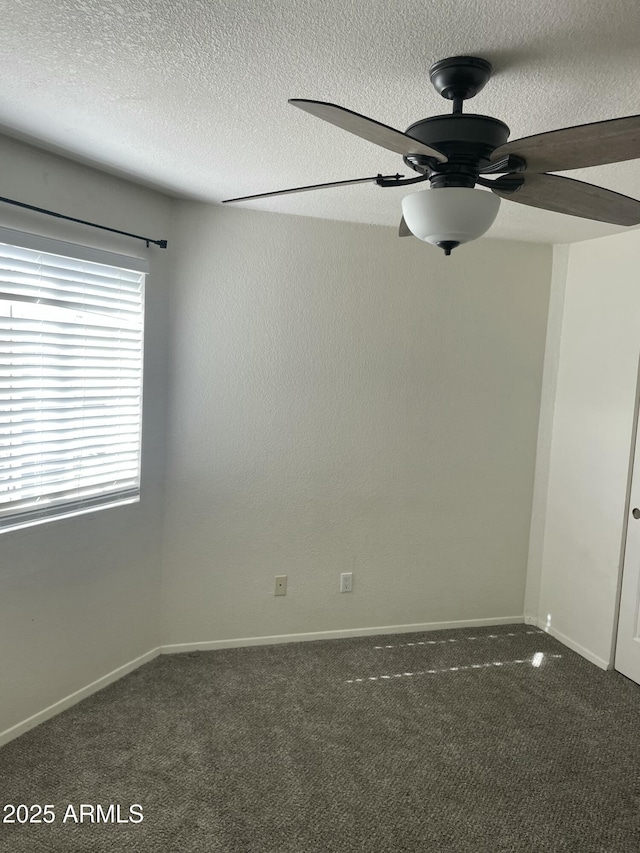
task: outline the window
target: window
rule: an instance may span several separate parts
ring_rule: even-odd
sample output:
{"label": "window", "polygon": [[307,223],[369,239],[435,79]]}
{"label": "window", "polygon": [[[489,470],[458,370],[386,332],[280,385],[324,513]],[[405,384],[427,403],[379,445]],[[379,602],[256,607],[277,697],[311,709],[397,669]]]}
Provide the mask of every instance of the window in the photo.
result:
{"label": "window", "polygon": [[139,500],[142,402],[144,284],[146,268],[144,261],[0,229],[0,532],[100,508]]}

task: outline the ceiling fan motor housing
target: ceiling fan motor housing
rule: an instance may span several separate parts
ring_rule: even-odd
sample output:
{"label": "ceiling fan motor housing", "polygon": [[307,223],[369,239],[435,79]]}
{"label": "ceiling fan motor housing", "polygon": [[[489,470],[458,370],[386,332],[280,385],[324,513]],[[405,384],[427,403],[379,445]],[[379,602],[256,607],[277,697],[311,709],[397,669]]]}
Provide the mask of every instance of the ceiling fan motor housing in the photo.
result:
{"label": "ceiling fan motor housing", "polygon": [[441,164],[421,155],[408,155],[403,158],[408,167],[424,174],[430,173],[432,188],[448,186],[473,187],[481,170],[489,166],[491,153],[507,141],[510,131],[505,123],[492,117],[474,114],[456,113],[425,118],[409,126],[405,132],[409,136],[444,153],[448,159],[447,163]]}

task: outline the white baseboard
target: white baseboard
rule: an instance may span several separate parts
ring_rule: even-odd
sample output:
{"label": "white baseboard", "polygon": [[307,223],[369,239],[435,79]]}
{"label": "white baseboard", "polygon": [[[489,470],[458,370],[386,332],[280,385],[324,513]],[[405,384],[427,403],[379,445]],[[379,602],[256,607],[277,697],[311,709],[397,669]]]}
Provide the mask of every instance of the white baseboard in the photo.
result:
{"label": "white baseboard", "polygon": [[160,654],[168,654],[254,646],[381,635],[433,631],[447,629],[493,626],[524,623],[537,626],[574,651],[600,668],[606,670],[611,668],[611,662],[600,657],[551,626],[547,627],[545,620],[541,620],[530,614],[516,616],[382,626],[315,632],[223,639],[165,645],[154,649],[119,667],[14,726],[0,733],[0,747],[67,709],[152,660]]}
{"label": "white baseboard", "polygon": [[535,624],[544,631],[572,650],[600,668],[606,670],[612,669],[612,662],[602,658],[595,654],[585,647],[570,638],[552,626],[547,626],[546,620],[532,617],[525,617],[526,624]]}
{"label": "white baseboard", "polygon": [[49,719],[66,710],[89,696],[128,674],[139,667],[157,657],[160,653],[160,649],[156,648],[137,658],[117,668],[91,683],[67,696],[12,727],[0,733],[0,747]]}
{"label": "white baseboard", "polygon": [[517,616],[384,626],[291,634],[237,638],[166,645],[154,649],[114,670],[10,728],[0,733],[0,747],[67,709],[119,679],[161,654],[168,654],[286,643],[403,633],[424,632],[447,629],[505,625],[522,623],[524,618],[521,614]]}
{"label": "white baseboard", "polygon": [[169,654],[264,645],[370,636],[389,634],[421,632],[458,628],[492,626],[523,623],[523,615],[518,616],[487,618],[483,619],[395,625],[303,633],[224,639],[164,645],[160,648],[162,654]]}

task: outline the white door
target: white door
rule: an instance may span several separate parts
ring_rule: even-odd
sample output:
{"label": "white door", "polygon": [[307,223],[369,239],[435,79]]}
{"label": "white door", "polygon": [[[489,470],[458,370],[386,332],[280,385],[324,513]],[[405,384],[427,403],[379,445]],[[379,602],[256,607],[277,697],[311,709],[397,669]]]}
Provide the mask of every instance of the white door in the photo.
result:
{"label": "white door", "polygon": [[636,438],[628,522],[625,549],[620,607],[615,659],[615,669],[640,684],[640,426]]}

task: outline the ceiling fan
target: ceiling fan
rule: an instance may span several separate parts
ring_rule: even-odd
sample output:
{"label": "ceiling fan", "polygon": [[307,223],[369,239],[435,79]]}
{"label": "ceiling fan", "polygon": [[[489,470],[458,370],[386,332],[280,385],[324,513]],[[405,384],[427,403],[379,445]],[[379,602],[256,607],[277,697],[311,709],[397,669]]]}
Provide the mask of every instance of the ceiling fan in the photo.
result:
{"label": "ceiling fan", "polygon": [[588,183],[549,173],[620,162],[640,157],[640,115],[608,120],[551,131],[508,142],[509,127],[497,118],[462,112],[463,102],[475,96],[491,78],[492,65],[480,57],[458,56],[438,61],[429,68],[430,81],[441,96],[453,102],[453,113],[422,119],[410,125],[404,133],[340,106],[314,100],[290,99],[289,103],[313,115],[402,156],[405,164],[419,175],[408,179],[403,175],[375,176],[293,188],[224,200],[229,203],[331,187],[370,182],[382,187],[397,187],[428,181],[430,189],[405,196],[402,202],[403,215],[399,231],[400,236],[412,235],[442,248],[447,256],[460,244],[477,238],[488,230],[496,218],[501,198],[556,212],[626,226],[640,224],[640,201]]}

